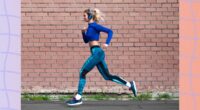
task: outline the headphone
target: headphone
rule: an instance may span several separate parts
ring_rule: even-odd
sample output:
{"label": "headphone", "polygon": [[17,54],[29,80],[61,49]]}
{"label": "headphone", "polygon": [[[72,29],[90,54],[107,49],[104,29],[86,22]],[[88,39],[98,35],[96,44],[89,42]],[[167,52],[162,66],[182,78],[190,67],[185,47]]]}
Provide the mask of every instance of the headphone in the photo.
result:
{"label": "headphone", "polygon": [[89,7],[88,11],[87,15],[88,13],[88,18],[89,20],[93,18],[94,13],[92,9],[90,8]]}

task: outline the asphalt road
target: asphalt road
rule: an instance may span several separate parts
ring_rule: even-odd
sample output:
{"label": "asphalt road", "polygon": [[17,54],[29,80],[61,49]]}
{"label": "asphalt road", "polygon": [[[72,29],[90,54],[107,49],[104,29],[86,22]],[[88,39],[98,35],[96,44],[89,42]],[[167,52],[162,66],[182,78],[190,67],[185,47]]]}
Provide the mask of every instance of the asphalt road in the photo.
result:
{"label": "asphalt road", "polygon": [[65,103],[61,102],[41,102],[35,101],[37,102],[22,102],[22,104],[21,109],[24,110],[179,110],[179,102],[177,101],[87,101],[83,102],[83,104],[79,106],[73,107],[68,107]]}

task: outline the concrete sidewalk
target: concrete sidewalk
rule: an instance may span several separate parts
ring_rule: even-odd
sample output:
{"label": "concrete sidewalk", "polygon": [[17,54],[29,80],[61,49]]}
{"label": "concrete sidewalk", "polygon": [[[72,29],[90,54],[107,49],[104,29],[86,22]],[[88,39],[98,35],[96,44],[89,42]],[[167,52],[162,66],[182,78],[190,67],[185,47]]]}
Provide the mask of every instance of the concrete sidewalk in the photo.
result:
{"label": "concrete sidewalk", "polygon": [[68,107],[65,103],[61,102],[42,102],[36,101],[38,102],[22,102],[22,110],[179,110],[179,102],[177,101],[84,101],[82,105],[80,106],[72,107]]}

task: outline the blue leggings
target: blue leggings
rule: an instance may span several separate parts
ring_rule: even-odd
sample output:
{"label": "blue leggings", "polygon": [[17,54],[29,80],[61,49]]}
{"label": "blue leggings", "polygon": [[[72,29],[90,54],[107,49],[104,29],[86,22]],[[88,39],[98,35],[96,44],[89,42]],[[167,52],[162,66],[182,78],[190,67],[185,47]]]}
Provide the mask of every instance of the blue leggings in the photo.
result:
{"label": "blue leggings", "polygon": [[105,57],[104,51],[98,46],[94,46],[90,48],[91,54],[91,55],[85,62],[80,71],[80,78],[78,88],[78,94],[82,95],[83,90],[86,83],[86,74],[90,71],[91,71],[96,65],[98,69],[101,74],[105,80],[109,80],[115,82],[119,84],[126,85],[127,81],[126,81],[119,77],[115,75],[111,75],[108,70],[107,65],[104,59]]}

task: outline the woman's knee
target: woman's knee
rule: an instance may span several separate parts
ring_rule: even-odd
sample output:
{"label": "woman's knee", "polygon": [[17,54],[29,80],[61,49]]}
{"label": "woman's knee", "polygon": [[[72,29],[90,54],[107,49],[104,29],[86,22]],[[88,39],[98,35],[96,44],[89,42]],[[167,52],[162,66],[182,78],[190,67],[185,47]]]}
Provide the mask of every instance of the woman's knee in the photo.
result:
{"label": "woman's knee", "polygon": [[86,75],[89,71],[85,69],[81,70],[80,71],[80,78],[84,78],[85,80],[86,76]]}
{"label": "woman's knee", "polygon": [[110,78],[106,77],[103,78],[106,80],[112,80]]}
{"label": "woman's knee", "polygon": [[104,76],[105,81],[106,80],[108,80],[112,81],[113,77],[112,75],[106,75],[108,76]]}

